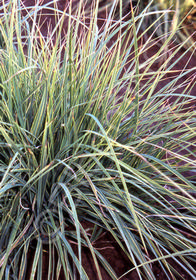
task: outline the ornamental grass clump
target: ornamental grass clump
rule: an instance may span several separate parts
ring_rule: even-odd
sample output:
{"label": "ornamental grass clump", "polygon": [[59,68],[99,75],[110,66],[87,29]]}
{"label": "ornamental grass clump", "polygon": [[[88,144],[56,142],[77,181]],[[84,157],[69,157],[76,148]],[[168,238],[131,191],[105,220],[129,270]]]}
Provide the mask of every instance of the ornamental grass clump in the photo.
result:
{"label": "ornamental grass clump", "polygon": [[[142,33],[140,27],[148,14],[146,9],[137,16],[132,8],[131,18],[124,21],[122,17],[117,21],[113,19],[114,3],[102,29],[98,30],[98,5],[92,5],[90,21],[84,17],[82,2],[79,6],[75,15],[71,14],[71,6],[62,12],[46,4],[40,8],[38,4],[27,11],[16,0],[2,6],[0,29],[4,43],[0,51],[0,228],[0,279],[26,279],[27,272],[30,268],[30,279],[42,279],[43,261],[42,257],[44,249],[48,243],[48,274],[54,279],[59,279],[62,270],[66,279],[89,279],[82,262],[84,248],[89,248],[98,279],[102,279],[100,266],[104,267],[111,279],[122,279],[128,272],[136,271],[139,279],[156,279],[153,270],[153,264],[159,264],[167,279],[183,279],[176,268],[175,264],[191,277],[196,278],[196,242],[195,237],[196,225],[195,148],[196,118],[195,111],[186,108],[196,99],[190,94],[194,84],[195,68],[183,69],[164,86],[158,89],[158,85],[175,67],[184,55],[173,61],[174,56],[183,48],[183,44],[178,46],[157,70],[153,71],[151,67],[161,56],[173,37],[173,33],[169,35],[157,53],[143,62],[139,61],[148,45],[139,45],[139,41],[147,32]],[[124,276],[116,275],[115,268],[102,256],[102,252],[94,246],[93,240],[98,238],[100,229],[110,234],[130,261],[130,271],[125,271]],[[56,18],[56,25],[47,37],[43,36],[38,13],[43,9],[55,12]],[[28,255],[32,250],[32,243],[35,247],[31,268],[28,262]],[[55,270],[53,264],[53,248],[56,248],[57,257]],[[93,231],[87,231],[85,224],[90,224]],[[171,96],[175,97],[174,103],[168,102]],[[73,249],[72,243],[77,244],[77,250]]]}
{"label": "ornamental grass clump", "polygon": [[148,26],[152,23],[154,32],[159,36],[167,37],[171,32],[175,32],[175,36],[174,39],[179,43],[184,42],[186,39],[186,44],[183,44],[184,48],[188,48],[192,47],[192,51],[196,52],[195,51],[195,38],[196,37],[192,38],[195,33],[195,20],[196,4],[194,0],[186,0],[188,1],[180,0],[156,0],[152,1],[139,1],[140,5],[140,9],[142,9],[150,3],[152,4],[149,7],[149,12],[154,12],[148,17],[146,21],[146,25]]}

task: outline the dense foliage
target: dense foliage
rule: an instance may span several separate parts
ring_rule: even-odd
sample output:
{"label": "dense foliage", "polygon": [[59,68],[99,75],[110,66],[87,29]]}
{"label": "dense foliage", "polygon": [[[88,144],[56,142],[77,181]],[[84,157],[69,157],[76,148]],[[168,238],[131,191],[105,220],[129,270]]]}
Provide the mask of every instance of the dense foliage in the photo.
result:
{"label": "dense foliage", "polygon": [[[42,279],[42,255],[44,244],[48,244],[49,258],[48,272],[52,274],[53,246],[57,249],[58,257],[55,279],[59,279],[60,270],[64,271],[65,279],[75,279],[78,272],[81,279],[89,279],[82,265],[82,249],[88,246],[97,271],[98,279],[102,279],[99,265],[103,265],[112,279],[118,279],[114,269],[103,257],[100,251],[93,247],[93,241],[100,235],[100,230],[109,232],[130,260],[131,270],[137,271],[139,279],[156,279],[150,264],[157,262],[165,273],[166,280],[181,277],[168,260],[171,258],[191,276],[196,279],[196,242],[194,237],[196,228],[195,172],[196,168],[195,155],[196,112],[188,109],[195,99],[191,92],[195,84],[195,68],[183,69],[163,86],[159,87],[160,82],[174,72],[175,66],[183,58],[183,54],[176,59],[176,55],[186,46],[186,40],[181,44],[175,46],[168,57],[167,51],[179,27],[177,22],[175,29],[157,38],[152,37],[141,45],[142,39],[155,24],[143,31],[144,20],[154,13],[148,10],[148,6],[138,13],[138,9],[132,9],[129,19],[124,20],[123,13],[114,21],[116,0],[113,4],[102,29],[98,29],[98,5],[92,6],[90,21],[85,18],[82,2],[78,7],[73,17],[70,6],[63,12],[46,4],[42,8],[38,5],[27,10],[16,0],[7,4],[3,3],[0,24],[2,43],[0,51],[0,246],[0,279],[25,279],[26,271],[28,266],[27,257],[34,240],[35,247],[30,279]],[[43,37],[39,18],[40,11],[44,8],[55,13],[56,25],[52,32]],[[141,60],[149,46],[149,41],[154,44],[161,39],[162,43],[159,50],[151,57]],[[93,231],[88,232],[84,225],[89,222]],[[162,61],[155,72],[153,65],[158,61]],[[185,52],[191,56],[192,44]],[[72,243],[77,244],[77,252],[71,247]],[[170,103],[171,95],[175,100]]]}

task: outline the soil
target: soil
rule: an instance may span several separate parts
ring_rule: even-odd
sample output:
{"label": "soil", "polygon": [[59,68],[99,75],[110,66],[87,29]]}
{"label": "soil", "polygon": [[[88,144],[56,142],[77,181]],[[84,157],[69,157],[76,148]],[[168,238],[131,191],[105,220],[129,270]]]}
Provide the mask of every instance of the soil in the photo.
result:
{"label": "soil", "polygon": [[[141,280],[135,270],[128,273],[127,272],[133,268],[132,264],[126,254],[121,250],[119,246],[109,233],[103,231],[97,241],[92,244],[94,248],[100,252],[105,259],[111,266],[115,272],[119,280]],[[86,247],[82,247],[82,256],[83,266],[90,280],[100,280],[97,273],[90,250]],[[43,263],[42,278],[43,280],[48,279],[48,275],[49,259],[49,245],[45,244],[43,248],[42,257]],[[188,274],[171,259],[167,260],[171,266],[175,269],[178,276],[176,276],[175,280],[194,280]],[[35,253],[36,242],[35,239],[32,243],[31,250],[28,254],[28,265],[25,280],[30,280],[30,275],[33,262],[33,257]],[[167,279],[165,273],[157,261],[151,264],[153,272],[157,280],[163,280]],[[57,253],[55,248],[52,248],[53,268],[53,272],[55,276],[56,271],[57,259]],[[110,280],[112,279],[100,263],[100,269],[103,280]],[[83,222],[82,225],[85,229],[85,230],[88,231],[94,227],[88,222]],[[77,246],[70,241],[73,250],[77,255]],[[58,279],[62,280],[66,280],[62,270]],[[174,279],[171,275],[169,279]],[[50,279],[56,279],[54,278],[49,278]]]}
{"label": "soil", "polygon": [[[109,233],[104,232],[101,237],[94,245],[103,255],[113,268],[118,276],[119,277],[132,268],[132,264],[126,255],[122,251],[117,244],[112,238]],[[191,53],[187,52],[181,60],[175,65],[173,74],[167,75],[168,76],[157,85],[158,90],[162,88],[184,69],[188,69],[192,67],[196,67],[196,60],[194,56],[191,56]],[[99,280],[90,252],[87,248],[83,248],[82,251],[83,264],[90,280]],[[46,35],[55,27],[55,20],[52,11],[47,11],[47,16],[44,14],[47,10],[43,10],[41,18],[42,27],[41,30],[44,35]],[[47,271],[48,269],[48,247],[46,244],[43,251],[43,275],[42,279],[48,279]],[[157,280],[163,280],[167,279],[163,269],[157,263],[153,263],[152,267]],[[143,53],[141,56],[141,62],[144,62],[147,58],[151,57],[159,50],[160,46],[157,44],[150,47],[147,52]],[[179,275],[176,279],[192,280],[188,274],[170,260],[170,262],[174,268],[178,271]],[[29,266],[27,271],[26,280],[29,279],[32,263],[31,258],[35,251],[35,244],[32,243],[32,251],[28,254],[28,260]],[[139,278],[136,271],[133,271],[119,279],[124,280],[138,280]],[[187,78],[192,85],[196,78],[195,72],[193,75],[183,77],[180,82],[185,81]],[[101,271],[103,280],[111,280],[111,278],[101,265]],[[35,5],[36,0],[22,0],[26,7],[31,7]],[[102,25],[106,16],[106,12],[102,12],[99,16],[99,29]],[[58,6],[62,11],[66,6],[68,1],[63,0],[58,0]],[[181,49],[172,59],[172,62],[176,61],[181,54],[186,51]],[[196,108],[196,103],[192,101],[192,105],[185,105],[185,108],[193,110]],[[163,61],[157,61],[157,63],[153,64],[151,68],[153,70],[157,69]],[[191,93],[194,97],[196,94],[196,88],[192,87]],[[174,102],[175,97],[171,97],[167,102]],[[62,272],[61,274],[59,279],[65,280]],[[44,4],[50,1],[45,0],[40,3]],[[183,88],[179,88],[177,92],[182,92]],[[142,38],[140,42],[142,47],[143,40],[146,38]],[[72,244],[73,249],[76,250],[76,246]],[[65,23],[64,29],[66,33],[66,21]],[[175,48],[175,45],[171,45],[171,48]],[[168,55],[170,55],[170,50],[168,50]],[[185,88],[187,85],[187,81],[184,86]],[[85,227],[90,226],[87,223]],[[54,255],[56,253],[54,248]],[[55,268],[55,261],[54,266]]]}

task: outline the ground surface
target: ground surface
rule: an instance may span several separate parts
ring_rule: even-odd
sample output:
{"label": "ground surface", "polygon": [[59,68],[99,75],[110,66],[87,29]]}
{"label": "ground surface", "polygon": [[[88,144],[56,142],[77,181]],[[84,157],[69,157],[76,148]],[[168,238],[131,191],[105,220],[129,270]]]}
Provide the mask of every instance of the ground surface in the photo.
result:
{"label": "ground surface", "polygon": [[[131,268],[131,264],[126,255],[120,250],[118,246],[107,233],[103,233],[100,239],[94,245],[103,255],[115,270],[116,273],[119,277]],[[196,58],[194,57],[190,58],[190,53],[187,53],[180,62],[175,65],[175,73],[167,76],[162,82],[158,84],[157,89],[161,88],[177,74],[178,76],[178,70],[182,70],[182,68],[190,68],[196,66]],[[90,252],[84,247],[82,252],[84,268],[85,268],[91,280],[99,280],[97,276]],[[45,15],[42,16],[42,32],[46,35],[51,29],[54,25],[54,18],[51,11],[49,14],[47,11],[47,16]],[[156,262],[152,266],[157,280],[165,280],[166,277],[160,266]],[[48,248],[46,245],[43,255],[43,259],[44,263],[43,268],[43,279],[47,279],[48,259]],[[150,48],[149,48],[147,52],[141,56],[141,61],[145,61],[146,57],[150,57],[154,55],[159,49],[159,45],[156,45]],[[119,279],[124,280],[137,280],[139,279],[136,271],[133,271]],[[190,276],[189,276],[183,271],[180,268],[175,266],[171,260],[171,263],[183,278],[178,277],[175,279],[180,279],[191,280]],[[32,250],[29,255],[29,267],[27,275],[27,280],[29,276],[31,264],[31,258],[34,253],[34,247],[32,244]],[[63,10],[68,2],[64,0],[60,0],[58,3],[60,9]],[[24,0],[25,6],[35,6],[35,0]],[[104,280],[109,280],[111,279],[103,269],[101,271]],[[103,12],[100,16],[100,27],[104,21],[105,14]],[[162,61],[158,61],[157,64],[152,65],[152,70],[156,70]],[[188,78],[193,82],[196,76],[186,77],[185,75],[182,79],[186,80]],[[179,50],[181,51],[171,60],[174,61],[183,53],[183,50]],[[193,87],[191,94],[196,96],[196,89]],[[195,104],[193,103],[189,105],[195,110]],[[175,98],[170,98],[169,102],[173,102]],[[64,280],[63,274],[60,279]],[[46,0],[42,3],[47,3],[47,0]],[[184,89],[180,88],[179,91]],[[168,51],[168,55],[170,54]],[[65,28],[66,31],[66,25]]]}
{"label": "ground surface", "polygon": [[[134,270],[124,276],[121,275],[132,269],[132,265],[130,261],[126,255],[122,251],[113,239],[109,233],[103,232],[100,237],[93,245],[103,256],[112,267],[119,278],[119,280],[140,280],[136,271]],[[100,280],[97,274],[95,266],[89,249],[82,247],[82,255],[83,265],[85,270],[88,275],[90,280]],[[43,275],[42,280],[48,279],[48,273],[49,253],[48,255],[49,248],[46,243],[43,250]],[[194,280],[188,274],[175,263],[171,260],[168,261],[180,276],[176,276],[175,280]],[[155,276],[157,280],[164,280],[168,279],[162,269],[158,262],[154,262],[156,263],[152,263],[152,269]],[[35,253],[36,241],[32,246],[31,250],[28,255],[28,262],[29,264],[25,280],[29,280],[32,264],[33,257]],[[103,268],[100,266],[102,276],[102,280],[110,280],[112,279]],[[89,223],[84,221],[83,225],[87,232],[93,226]],[[54,274],[56,266],[57,255],[54,249],[53,251],[54,255],[53,254],[54,262],[53,261],[54,268]],[[70,242],[74,251],[77,252],[77,246]],[[60,280],[66,280],[62,271],[60,275]],[[170,279],[175,279],[171,277]]]}

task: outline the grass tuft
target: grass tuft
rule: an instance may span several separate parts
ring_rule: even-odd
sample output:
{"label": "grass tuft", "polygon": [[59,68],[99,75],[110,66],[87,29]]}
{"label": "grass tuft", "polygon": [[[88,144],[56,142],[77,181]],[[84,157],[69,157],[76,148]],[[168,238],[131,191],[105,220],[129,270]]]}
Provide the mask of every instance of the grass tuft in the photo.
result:
{"label": "grass tuft", "polygon": [[[3,3],[0,23],[1,43],[0,56],[0,180],[0,279],[25,279],[29,266],[27,257],[33,246],[35,252],[30,273],[30,279],[42,279],[43,253],[46,243],[49,253],[48,275],[52,275],[53,279],[59,279],[61,269],[66,279],[89,279],[82,262],[84,247],[89,249],[99,279],[103,279],[101,274],[100,265],[101,263],[112,279],[121,279],[123,275],[116,275],[115,268],[105,260],[101,252],[94,245],[93,240],[99,237],[100,229],[109,232],[130,260],[131,268],[129,272],[136,271],[140,279],[156,279],[152,264],[158,262],[167,279],[183,278],[172,264],[175,263],[194,279],[196,278],[195,264],[196,260],[195,219],[196,215],[195,186],[196,116],[194,110],[187,109],[195,100],[191,93],[195,83],[194,79],[190,80],[195,74],[195,68],[184,69],[173,75],[176,64],[183,59],[183,54],[174,60],[186,44],[176,45],[168,57],[167,51],[176,33],[170,31],[157,53],[142,62],[142,57],[148,49],[149,45],[157,43],[151,36],[146,43],[140,44],[149,30],[142,31],[143,22],[152,12],[145,10],[138,14],[132,9],[130,18],[125,20],[122,12],[119,19],[114,19],[115,2],[102,28],[98,28],[98,5],[91,6],[90,17],[85,16],[81,2],[74,14],[72,5],[63,11],[49,4],[26,8],[13,0],[8,4]],[[39,16],[42,10],[55,13],[55,26],[48,26],[47,36],[44,32]],[[57,267],[54,272],[53,259],[54,247],[57,252]],[[160,88],[159,84],[166,79],[169,74],[174,76]],[[154,70],[153,65],[162,60],[163,56],[167,59]],[[93,230],[89,232],[85,226],[89,221]],[[185,53],[190,54],[191,46]],[[76,250],[72,244],[77,244]],[[171,96],[175,100],[170,102]]]}

